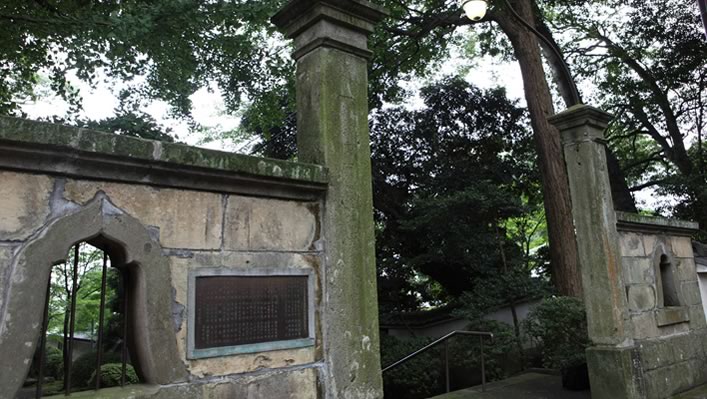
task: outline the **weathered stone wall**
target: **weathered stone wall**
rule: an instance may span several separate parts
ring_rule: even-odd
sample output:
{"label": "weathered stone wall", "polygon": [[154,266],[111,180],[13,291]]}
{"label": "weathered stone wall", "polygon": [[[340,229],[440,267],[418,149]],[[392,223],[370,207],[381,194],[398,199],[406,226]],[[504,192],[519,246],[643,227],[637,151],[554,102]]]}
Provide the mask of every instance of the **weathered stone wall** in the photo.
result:
{"label": "weathered stone wall", "polygon": [[[698,284],[694,253],[690,235],[696,231],[697,226],[693,223],[622,213],[618,213],[618,227],[621,241],[622,275],[626,290],[630,320],[633,326],[633,338],[638,349],[647,398],[665,398],[700,384],[707,382],[707,376],[704,372],[707,361],[707,328]],[[679,306],[666,306],[662,302],[662,283],[660,273],[660,263],[663,256],[673,265],[674,279],[679,301]]]}
{"label": "weathered stone wall", "polygon": [[[0,117],[0,348],[4,349],[0,361],[0,398],[12,398],[27,371],[36,345],[50,264],[65,256],[73,243],[85,240],[106,248],[112,257],[141,264],[135,269],[137,298],[148,305],[135,311],[137,331],[131,336],[145,343],[141,375],[151,386],[132,387],[135,397],[319,398],[326,381],[322,351],[321,314],[323,291],[321,208],[326,187],[326,170],[319,166],[253,158],[14,119]],[[187,357],[188,272],[201,268],[219,268],[255,270],[275,267],[311,270],[315,278],[315,345],[307,347],[196,359]],[[124,397],[126,391],[105,390],[106,397]],[[19,348],[6,348],[12,342],[24,342]],[[166,151],[183,154],[164,159]],[[44,260],[37,257],[52,252]]]}
{"label": "weathered stone wall", "polygon": [[695,223],[615,212],[607,168],[604,133],[612,116],[585,105],[578,105],[550,118],[561,131],[573,205],[573,213],[591,345],[586,352],[593,399],[663,399],[704,383],[707,379],[704,370],[707,363],[705,317],[702,307],[694,256],[690,238],[698,229]]}

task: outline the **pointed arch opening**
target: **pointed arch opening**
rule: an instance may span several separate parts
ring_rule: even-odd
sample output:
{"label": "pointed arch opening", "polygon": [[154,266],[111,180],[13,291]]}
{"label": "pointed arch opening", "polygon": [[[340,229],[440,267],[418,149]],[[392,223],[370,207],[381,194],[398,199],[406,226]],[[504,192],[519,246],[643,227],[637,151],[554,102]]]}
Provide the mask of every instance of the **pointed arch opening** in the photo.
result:
{"label": "pointed arch opening", "polygon": [[[20,249],[11,268],[11,282],[0,322],[0,352],[19,360],[19,367],[3,368],[2,383],[12,392],[18,392],[30,371],[32,360],[42,342],[42,334],[47,324],[44,309],[48,310],[47,301],[51,302],[51,273],[56,267],[76,258],[69,255],[71,249],[83,242],[89,244],[102,254],[106,253],[106,265],[111,264],[120,276],[125,317],[124,326],[127,357],[133,366],[140,382],[151,384],[162,384],[186,381],[186,368],[177,351],[175,328],[171,315],[172,291],[169,265],[161,250],[160,244],[151,238],[148,231],[139,221],[116,208],[103,193],[99,193],[92,201],[77,211],[54,220]],[[68,344],[76,343],[69,339]]]}

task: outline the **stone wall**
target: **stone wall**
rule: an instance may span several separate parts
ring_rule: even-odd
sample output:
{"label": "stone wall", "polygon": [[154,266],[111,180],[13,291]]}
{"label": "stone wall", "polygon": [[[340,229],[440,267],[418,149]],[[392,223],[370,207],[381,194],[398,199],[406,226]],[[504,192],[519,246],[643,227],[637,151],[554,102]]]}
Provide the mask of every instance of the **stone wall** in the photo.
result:
{"label": "stone wall", "polygon": [[[105,249],[120,263],[129,264],[136,300],[134,331],[130,337],[139,342],[136,349],[143,381],[151,385],[131,387],[137,397],[162,397],[317,398],[326,382],[321,327],[324,270],[321,263],[324,248],[321,225],[323,200],[327,184],[326,170],[319,166],[248,157],[9,118],[0,118],[0,346],[4,355],[0,359],[0,398],[11,398],[26,374],[39,336],[42,310],[50,265],[65,258],[72,244],[85,240]],[[315,344],[307,347],[195,359],[187,357],[188,274],[197,269],[265,270],[273,267],[310,270],[315,278]],[[126,390],[106,389],[103,394],[124,397]]]}
{"label": "stone wall", "polygon": [[[707,382],[707,376],[704,372],[707,362],[707,329],[698,282],[691,237],[698,229],[694,223],[622,213],[617,213],[622,261],[622,278],[626,288],[629,315],[633,329],[632,336],[638,351],[646,398],[665,398],[693,387]],[[679,303],[669,306],[663,303],[663,292],[668,275],[661,276],[661,260],[670,262],[663,267],[673,267],[673,281]]]}
{"label": "stone wall", "polygon": [[699,227],[695,223],[616,212],[609,180],[604,133],[612,117],[600,110],[587,105],[577,105],[549,119],[561,131],[564,153],[572,199],[572,210],[591,346],[586,351],[593,399],[662,399],[704,383],[707,379],[704,370],[707,363],[705,319],[691,239]]}

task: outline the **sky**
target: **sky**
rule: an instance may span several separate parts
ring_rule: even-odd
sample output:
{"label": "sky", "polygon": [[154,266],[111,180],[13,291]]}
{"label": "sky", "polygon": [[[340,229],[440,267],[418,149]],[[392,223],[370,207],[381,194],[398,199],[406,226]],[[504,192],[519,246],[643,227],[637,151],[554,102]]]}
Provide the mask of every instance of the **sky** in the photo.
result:
{"label": "sky", "polygon": [[[459,53],[451,53],[451,62],[444,63],[438,72],[425,81],[419,80],[409,83],[406,89],[416,92],[428,82],[457,73],[462,66],[470,66],[466,79],[478,87],[484,89],[504,87],[509,98],[517,100],[519,106],[526,106],[520,69],[516,62],[499,62],[496,58],[489,56],[477,57],[473,60],[465,60]],[[197,132],[193,132],[185,121],[170,117],[169,106],[166,102],[154,101],[143,109],[162,125],[171,128],[178,140],[192,146],[238,153],[248,153],[257,139],[238,142],[230,140],[210,139]],[[115,115],[114,111],[119,102],[115,94],[128,85],[122,82],[105,83],[99,72],[98,86],[91,87],[70,73],[68,77],[71,84],[80,91],[83,102],[83,110],[80,116],[92,120],[101,120]],[[235,129],[239,126],[240,118],[225,112],[226,107],[217,87],[202,88],[191,96],[193,118],[202,126],[218,131],[226,131]],[[70,109],[66,102],[55,96],[42,96],[35,102],[25,104],[22,109],[32,120],[65,114]],[[655,191],[649,188],[635,194],[640,208],[652,209],[667,199],[656,195]],[[411,108],[421,108],[423,104],[420,96],[413,96],[406,105]]]}

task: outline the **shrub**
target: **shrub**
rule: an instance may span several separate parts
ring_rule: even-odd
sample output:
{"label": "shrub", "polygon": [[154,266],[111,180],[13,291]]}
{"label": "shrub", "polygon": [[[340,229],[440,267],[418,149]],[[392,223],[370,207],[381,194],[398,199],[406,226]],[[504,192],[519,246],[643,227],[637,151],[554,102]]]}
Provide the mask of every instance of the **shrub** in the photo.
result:
{"label": "shrub", "polygon": [[[443,393],[445,384],[443,356],[444,344],[438,346],[383,374],[385,397],[410,399],[427,398]],[[494,321],[484,320],[470,324],[469,329],[479,331],[488,331],[494,334],[494,341],[484,340],[486,375],[487,381],[497,380],[507,377],[511,372],[508,367],[509,361],[517,359],[517,347],[512,328],[506,324]],[[449,358],[450,372],[454,375],[463,374],[467,376],[466,382],[475,381],[480,384],[480,368],[481,364],[479,338],[470,336],[456,336],[447,341],[449,346]],[[381,340],[381,356],[383,366],[386,366],[434,341],[430,338],[399,338],[382,335]],[[453,387],[461,383],[460,378],[450,377]]]}
{"label": "shrub", "polygon": [[55,347],[47,347],[46,359],[45,376],[49,376],[53,377],[58,380],[63,379],[63,356],[62,351]]}
{"label": "shrub", "polygon": [[[440,347],[426,352],[407,362],[383,374],[385,398],[421,399],[431,397],[440,392],[442,376],[442,367]],[[406,356],[431,342],[430,338],[406,338],[402,339],[386,335],[381,335],[381,361],[384,367]]]}
{"label": "shrub", "polygon": [[[480,320],[472,322],[467,328],[470,330],[494,333],[494,339],[484,338],[484,355],[487,381],[499,380],[508,377],[515,370],[509,370],[509,363],[520,358],[515,336],[512,327],[508,324],[492,320]],[[457,367],[463,367],[467,369],[479,369],[481,364],[479,338],[471,336],[456,336],[449,341],[450,365]]]}
{"label": "shrub", "polygon": [[[120,384],[122,372],[122,363],[110,363],[102,365],[100,369],[101,381],[101,387],[105,388],[119,386]],[[126,384],[135,384],[139,382],[139,380],[134,369],[131,365],[126,365],[126,376],[125,380]],[[89,386],[95,386],[96,380],[96,373],[94,371],[88,383]]]}
{"label": "shrub", "polygon": [[[97,353],[93,352],[89,352],[78,357],[72,364],[71,375],[72,386],[81,387],[90,386],[89,381],[95,371],[96,367]],[[112,352],[107,352],[102,354],[101,361],[102,365],[110,363],[119,363],[121,360],[120,354]]]}
{"label": "shrub", "polygon": [[585,350],[589,344],[586,316],[583,302],[576,298],[566,297],[555,297],[546,299],[534,309],[530,313],[525,322],[526,330],[528,334],[538,340],[542,346],[543,360],[545,367],[562,369],[581,365],[586,363]]}

